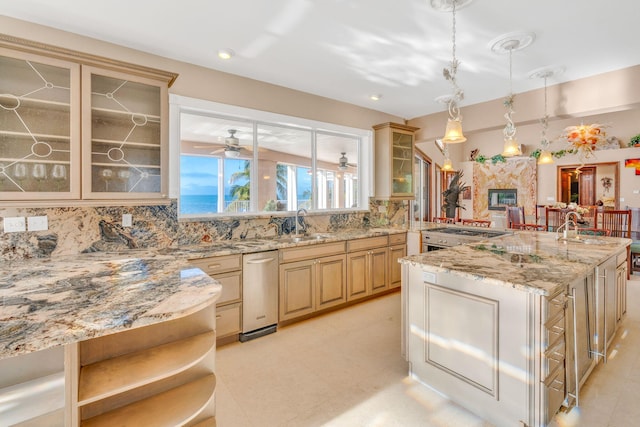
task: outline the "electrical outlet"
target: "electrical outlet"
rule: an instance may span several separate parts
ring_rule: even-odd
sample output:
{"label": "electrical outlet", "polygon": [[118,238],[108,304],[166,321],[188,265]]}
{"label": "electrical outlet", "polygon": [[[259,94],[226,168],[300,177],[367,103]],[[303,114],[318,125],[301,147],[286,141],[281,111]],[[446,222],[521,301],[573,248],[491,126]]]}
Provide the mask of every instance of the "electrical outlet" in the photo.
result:
{"label": "electrical outlet", "polygon": [[123,214],[122,217],[122,226],[125,227],[132,227],[132,214]]}
{"label": "electrical outlet", "polygon": [[548,196],[547,199],[547,201],[554,201],[555,199],[554,197],[550,196]]}
{"label": "electrical outlet", "polygon": [[29,231],[44,231],[48,230],[48,218],[45,214],[45,216],[36,216],[27,218],[27,225]]}
{"label": "electrical outlet", "polygon": [[386,213],[387,211],[387,207],[383,205],[379,205],[381,206],[378,206],[378,212],[381,213]]}
{"label": "electrical outlet", "polygon": [[5,233],[14,232],[21,232],[26,231],[26,226],[25,217],[5,217],[3,221],[4,231]]}
{"label": "electrical outlet", "polygon": [[624,202],[625,200],[622,196],[620,199],[620,202]]}
{"label": "electrical outlet", "polygon": [[638,189],[634,190],[633,189],[633,194],[640,194],[640,190],[636,190]]}

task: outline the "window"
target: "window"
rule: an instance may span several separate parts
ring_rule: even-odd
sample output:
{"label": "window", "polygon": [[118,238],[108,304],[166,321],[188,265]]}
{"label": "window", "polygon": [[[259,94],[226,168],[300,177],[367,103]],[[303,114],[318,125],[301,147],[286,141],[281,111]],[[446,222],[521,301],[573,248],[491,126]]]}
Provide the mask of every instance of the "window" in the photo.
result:
{"label": "window", "polygon": [[429,216],[431,207],[430,202],[430,170],[431,164],[419,154],[414,157],[414,191],[415,199],[410,202],[410,208],[412,213],[411,218],[411,226],[419,226],[420,222],[425,222],[430,220]]}
{"label": "window", "polygon": [[287,118],[286,122],[270,122],[243,117],[239,118],[182,106],[176,109],[172,106],[172,121],[179,129],[179,154],[179,185],[172,185],[179,193],[179,215],[184,216],[198,216],[214,214],[254,213],[279,211],[345,209],[366,209],[367,203],[358,185],[364,138],[370,143],[370,131],[345,132],[338,126],[323,125],[321,130],[306,123],[298,125],[295,118]]}

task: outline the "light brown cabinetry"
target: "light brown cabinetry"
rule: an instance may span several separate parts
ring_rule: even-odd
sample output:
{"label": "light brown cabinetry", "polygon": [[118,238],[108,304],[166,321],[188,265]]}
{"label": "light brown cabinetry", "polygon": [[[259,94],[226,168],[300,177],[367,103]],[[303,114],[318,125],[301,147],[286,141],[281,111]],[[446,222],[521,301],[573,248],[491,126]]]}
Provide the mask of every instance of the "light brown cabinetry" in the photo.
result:
{"label": "light brown cabinetry", "polygon": [[346,302],[346,271],[345,242],[337,242],[297,248],[280,249],[279,284],[279,321],[284,321],[311,314],[316,311],[335,306]]}
{"label": "light brown cabinetry", "polygon": [[389,234],[389,289],[397,288],[401,286],[401,278],[402,268],[398,260],[406,256],[407,254],[407,233]]}
{"label": "light brown cabinetry", "polygon": [[167,197],[168,87],[176,78],[175,74],[0,35],[0,124],[0,196],[2,200],[101,199],[155,199]]}
{"label": "light brown cabinetry", "polygon": [[375,147],[375,194],[377,198],[386,199],[414,199],[413,178],[414,150],[414,134],[418,128],[396,123],[384,123],[373,127],[375,133],[374,137]]}
{"label": "light brown cabinetry", "polygon": [[157,425],[192,425],[215,418],[214,395],[216,381],[214,373],[215,353],[215,307],[212,305],[187,317],[67,345],[65,355],[67,394],[71,399],[68,405],[67,424],[74,426]]}
{"label": "light brown cabinetry", "polygon": [[242,308],[242,254],[231,255],[190,260],[190,263],[197,267],[218,281],[222,286],[222,290],[221,295],[216,304],[217,312],[216,326],[217,328],[217,337],[220,344],[237,337],[241,330]]}
{"label": "light brown cabinetry", "polygon": [[350,301],[365,297],[388,289],[389,283],[388,276],[389,263],[388,236],[379,236],[368,238],[351,240],[347,244],[347,262],[348,266],[347,287],[347,299]]}

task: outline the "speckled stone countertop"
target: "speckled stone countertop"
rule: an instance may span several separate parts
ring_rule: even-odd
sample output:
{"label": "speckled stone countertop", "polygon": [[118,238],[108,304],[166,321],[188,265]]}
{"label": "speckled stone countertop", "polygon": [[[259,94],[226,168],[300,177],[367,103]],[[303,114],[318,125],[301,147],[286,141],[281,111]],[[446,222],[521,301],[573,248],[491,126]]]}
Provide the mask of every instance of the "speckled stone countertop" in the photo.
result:
{"label": "speckled stone countertop", "polygon": [[565,286],[573,280],[585,275],[611,256],[621,252],[630,244],[632,240],[607,237],[590,238],[586,235],[581,243],[573,241],[556,240],[556,233],[522,231],[472,244],[453,247],[448,249],[428,252],[403,258],[399,262],[420,267],[425,271],[450,273],[470,279],[544,295],[552,295],[560,286]]}
{"label": "speckled stone countertop", "polygon": [[189,260],[238,253],[249,253],[405,232],[401,229],[370,229],[322,234],[297,243],[288,238],[245,240],[166,249],[136,249],[113,252],[92,252],[71,257],[4,262],[0,268],[0,359],[101,336],[185,316],[217,301],[222,287],[202,271],[189,265]]}

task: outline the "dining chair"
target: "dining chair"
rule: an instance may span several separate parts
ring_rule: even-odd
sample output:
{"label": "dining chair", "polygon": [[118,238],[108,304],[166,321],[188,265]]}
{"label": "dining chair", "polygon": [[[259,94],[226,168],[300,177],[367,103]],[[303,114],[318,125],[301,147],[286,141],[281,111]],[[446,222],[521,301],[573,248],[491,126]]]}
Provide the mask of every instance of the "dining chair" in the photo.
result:
{"label": "dining chair", "polygon": [[606,210],[598,211],[596,215],[596,222],[600,228],[611,230],[611,236],[614,237],[631,238],[631,210]]}
{"label": "dining chair", "polygon": [[480,227],[489,228],[491,225],[492,221],[490,220],[470,219],[462,219],[461,222],[462,225],[472,226],[476,227]]}
{"label": "dining chair", "polygon": [[524,207],[514,207],[509,206],[506,207],[507,227],[510,228],[516,228],[515,225],[522,224],[526,222],[525,218]]}
{"label": "dining chair", "polygon": [[630,247],[631,259],[631,265],[630,267],[632,272],[640,272],[640,207],[626,207],[631,213],[631,238],[633,242]]}
{"label": "dining chair", "polygon": [[610,236],[611,234],[611,230],[599,228],[578,228],[578,234],[580,235],[601,236]]}
{"label": "dining chair", "polygon": [[545,224],[548,232],[552,232],[556,231],[565,221],[565,217],[569,210],[567,209],[546,207],[545,212]]}
{"label": "dining chair", "polygon": [[542,224],[531,224],[524,223],[520,224],[515,224],[512,228],[520,230],[533,231],[546,231],[547,229],[546,225]]}
{"label": "dining chair", "polygon": [[[596,214],[596,223],[602,228],[611,230],[611,237],[631,238],[631,210],[619,210],[605,209],[601,211],[599,209]],[[629,280],[633,266],[630,245],[627,248],[627,262],[628,266],[627,271],[627,278]]]}
{"label": "dining chair", "polygon": [[451,224],[455,224],[455,220],[454,218],[444,217],[434,217],[433,220],[434,223]]}
{"label": "dining chair", "polygon": [[535,213],[535,223],[538,224],[545,224],[546,222],[546,205],[538,204],[536,204]]}

